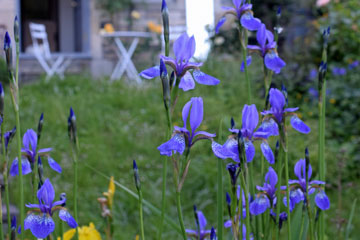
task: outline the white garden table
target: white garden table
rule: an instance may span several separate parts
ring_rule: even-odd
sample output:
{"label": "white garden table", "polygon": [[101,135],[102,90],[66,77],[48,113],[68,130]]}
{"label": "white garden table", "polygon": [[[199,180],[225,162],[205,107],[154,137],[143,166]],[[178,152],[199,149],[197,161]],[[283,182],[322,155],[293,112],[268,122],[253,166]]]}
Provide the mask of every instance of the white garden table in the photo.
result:
{"label": "white garden table", "polygon": [[[131,79],[135,79],[137,83],[141,82],[139,75],[131,59],[132,56],[138,44],[140,38],[150,38],[154,35],[148,32],[144,32],[122,31],[119,31],[111,33],[102,33],[101,36],[105,38],[113,38],[116,45],[117,49],[116,53],[119,59],[115,67],[111,76],[111,81],[114,81],[116,79],[120,79],[126,70],[127,76]],[[121,40],[121,39],[128,38],[133,39],[130,46],[127,51]]]}

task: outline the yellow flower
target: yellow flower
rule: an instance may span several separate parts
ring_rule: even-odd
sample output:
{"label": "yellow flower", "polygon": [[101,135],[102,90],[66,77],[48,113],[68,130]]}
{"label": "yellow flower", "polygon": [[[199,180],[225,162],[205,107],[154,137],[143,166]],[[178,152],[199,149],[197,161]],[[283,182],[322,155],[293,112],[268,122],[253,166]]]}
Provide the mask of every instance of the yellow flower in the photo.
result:
{"label": "yellow flower", "polygon": [[151,32],[158,33],[156,34],[161,34],[162,32],[162,26],[154,23],[155,22],[149,21],[147,24],[147,26]]}
{"label": "yellow flower", "polygon": [[113,204],[113,201],[115,190],[114,178],[113,175],[110,179],[108,190],[108,191],[103,193],[104,196],[107,197],[108,203],[109,208],[111,209]]}
{"label": "yellow flower", "polygon": [[329,101],[331,104],[335,104],[336,102],[337,101],[333,98],[332,97]]}
{"label": "yellow flower", "polygon": [[132,18],[137,19],[138,19],[142,16],[141,15],[138,11],[133,10],[131,13]]}
{"label": "yellow flower", "polygon": [[104,27],[105,31],[108,33],[113,33],[114,31],[113,25],[110,23],[106,23]]}
{"label": "yellow flower", "polygon": [[[91,221],[89,225],[90,226],[83,226],[79,228],[78,227],[79,236],[79,240],[101,240],[101,236],[99,232],[96,229],[93,223]],[[75,229],[72,229],[64,233],[63,238],[65,240],[70,240],[74,237],[75,233]],[[60,236],[59,238],[58,236],[57,240],[61,240]]]}

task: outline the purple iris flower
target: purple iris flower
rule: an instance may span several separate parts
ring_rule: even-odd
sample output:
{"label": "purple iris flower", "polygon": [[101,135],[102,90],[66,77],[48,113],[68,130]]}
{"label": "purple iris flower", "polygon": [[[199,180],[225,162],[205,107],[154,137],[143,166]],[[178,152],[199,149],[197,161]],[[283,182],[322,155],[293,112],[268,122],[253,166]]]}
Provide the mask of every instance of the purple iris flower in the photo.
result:
{"label": "purple iris flower", "polygon": [[199,227],[199,231],[201,232],[198,232],[198,230],[194,230],[186,229],[186,235],[195,239],[204,240],[206,239],[206,237],[210,236],[211,232],[211,230],[206,230],[207,221],[204,215],[201,211],[197,211],[196,213],[197,215]]}
{"label": "purple iris flower", "polygon": [[[204,139],[211,139],[217,135],[213,134],[203,131],[195,131],[200,125],[203,119],[203,99],[200,97],[193,97],[190,101],[185,104],[182,111],[182,115],[184,126],[182,127],[175,126],[174,131],[170,140],[160,145],[158,149],[161,155],[171,156],[173,153],[173,151],[182,154],[186,148],[190,149],[197,140]],[[187,126],[188,116],[189,118],[191,131],[187,130]]]}
{"label": "purple iris flower", "polygon": [[[38,143],[37,135],[35,131],[31,129],[30,129],[28,130],[27,130],[23,137],[23,142],[22,155],[27,158],[22,159],[22,171],[23,175],[25,175],[31,172],[31,164],[35,163],[35,159],[37,155],[42,156],[46,156],[48,159],[49,166],[55,171],[59,173],[63,172],[62,171],[61,167],[55,160],[50,157],[49,152],[53,149],[51,148],[46,148],[38,150],[37,149],[37,141]],[[18,175],[18,160],[19,159],[15,158],[12,163],[9,171],[11,176],[15,176]]]}
{"label": "purple iris flower", "polygon": [[[53,187],[49,179],[46,179],[44,183],[38,191],[37,193],[37,197],[39,201],[39,204],[26,204],[26,207],[35,209],[30,211],[24,221],[24,230],[30,229],[32,233],[35,237],[44,239],[55,230],[55,223],[52,217],[55,212],[59,210],[59,217],[62,221],[66,222],[72,228],[76,228],[77,224],[75,220],[67,210],[67,209],[61,206],[66,203],[66,198],[63,198],[59,201],[53,202],[55,197],[55,192]],[[40,212],[40,214],[36,213]]]}
{"label": "purple iris flower", "polygon": [[236,162],[240,162],[239,156],[238,141],[238,135],[240,131],[245,141],[245,146],[246,158],[248,162],[252,161],[255,155],[255,148],[253,144],[254,140],[258,140],[262,141],[261,146],[262,153],[269,163],[273,164],[275,160],[274,155],[269,145],[266,140],[269,136],[274,135],[278,135],[278,128],[275,121],[269,121],[263,122],[260,126],[256,132],[255,130],[259,121],[259,115],[255,105],[244,105],[242,113],[242,128],[238,129],[232,128],[228,130],[233,133],[223,145],[218,144],[217,142],[213,141],[212,145],[212,149],[215,155],[220,158],[224,159],[228,158],[232,158]]}
{"label": "purple iris flower", "polygon": [[[307,174],[306,173],[306,159],[300,159],[296,164],[294,168],[295,175],[299,178],[296,180],[289,180],[289,184],[291,189],[290,194],[290,209],[294,208],[297,203],[304,201],[305,197],[306,189],[306,176],[308,183],[308,193],[309,195],[313,193],[317,190],[318,192],[315,197],[315,202],[318,207],[322,210],[326,210],[330,208],[330,203],[329,199],[325,193],[325,191],[319,185],[325,185],[325,182],[317,180],[310,180],[312,173],[312,168],[309,163]],[[286,196],[283,201],[286,206]]]}
{"label": "purple iris flower", "polygon": [[271,107],[270,110],[266,110],[261,113],[263,115],[272,115],[277,124],[280,125],[283,120],[284,117],[286,117],[286,114],[290,113],[290,115],[292,115],[290,122],[293,128],[296,130],[301,133],[307,134],[311,131],[310,127],[305,124],[294,112],[298,110],[299,109],[298,107],[292,108],[284,108],[286,105],[286,100],[284,94],[279,90],[275,88],[271,88],[269,94],[269,99]]}
{"label": "purple iris flower", "polygon": [[[217,79],[200,71],[199,67],[201,67],[203,63],[190,62],[190,60],[193,56],[195,52],[195,41],[194,36],[190,37],[185,32],[174,42],[173,49],[176,58],[173,58],[164,56],[160,56],[166,65],[170,66],[174,71],[175,75],[180,82],[179,84],[179,88],[187,91],[195,88],[195,84],[194,79],[198,84],[209,85],[216,85],[221,82]],[[150,79],[160,76],[160,66],[155,66],[145,70],[140,73],[143,78]],[[194,70],[191,75],[190,70]]]}
{"label": "purple iris flower", "polygon": [[346,75],[346,69],[342,67],[334,67],[332,71],[333,75],[336,76],[341,76]]}
{"label": "purple iris flower", "polygon": [[16,131],[16,125],[11,131],[5,132],[4,137],[5,143],[5,147],[7,153],[8,150],[8,145],[15,135]]}
{"label": "purple iris flower", "polygon": [[257,40],[259,45],[247,45],[248,49],[254,50],[259,52],[263,58],[264,59],[264,63],[267,68],[273,71],[277,74],[280,73],[281,69],[287,64],[278,56],[276,49],[277,44],[274,40],[274,36],[273,33],[266,29],[265,24],[261,24],[261,27],[258,29],[257,34]]}
{"label": "purple iris flower", "polygon": [[251,10],[252,8],[252,4],[250,4],[246,3],[246,0],[233,0],[233,3],[234,7],[222,7],[222,8],[225,12],[217,24],[215,31],[218,33],[221,26],[227,21],[225,15],[230,14],[236,17],[237,21],[239,21],[242,26],[247,29],[251,31],[257,30],[259,29],[261,25],[261,21],[253,16],[253,12]]}
{"label": "purple iris flower", "polygon": [[360,61],[356,60],[354,61],[348,65],[348,67],[349,69],[353,69],[359,66],[360,65]]}
{"label": "purple iris flower", "polygon": [[275,206],[276,202],[276,185],[278,181],[278,178],[276,173],[272,167],[268,167],[270,168],[265,176],[265,182],[263,186],[256,186],[257,190],[260,191],[257,195],[255,199],[250,205],[250,213],[253,215],[258,215],[264,213],[268,208],[272,208],[272,206]]}

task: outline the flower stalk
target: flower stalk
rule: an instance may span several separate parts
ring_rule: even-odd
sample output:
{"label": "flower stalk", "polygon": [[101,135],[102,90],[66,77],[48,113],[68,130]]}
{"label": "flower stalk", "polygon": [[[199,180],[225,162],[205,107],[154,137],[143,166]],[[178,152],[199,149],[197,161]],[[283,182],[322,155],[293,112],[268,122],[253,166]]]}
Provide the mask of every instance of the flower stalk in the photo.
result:
{"label": "flower stalk", "polygon": [[[326,109],[326,79],[325,77],[327,69],[327,54],[328,40],[330,33],[330,27],[324,31],[323,36],[323,44],[322,61],[320,65],[318,78],[319,78],[318,86],[319,96],[319,101],[318,105],[319,113],[319,121],[318,125],[319,133],[318,148],[319,170],[319,176],[321,181],[325,181],[326,168],[325,153],[325,131]],[[319,240],[323,240],[324,238],[325,232],[324,217],[322,212],[320,212],[319,221]]]}
{"label": "flower stalk", "polygon": [[138,192],[139,211],[140,225],[141,236],[141,240],[145,240],[144,228],[143,215],[143,207],[142,202],[143,200],[141,187],[140,176],[139,178],[138,168],[135,160],[133,160],[133,165],[134,175],[135,185]]}

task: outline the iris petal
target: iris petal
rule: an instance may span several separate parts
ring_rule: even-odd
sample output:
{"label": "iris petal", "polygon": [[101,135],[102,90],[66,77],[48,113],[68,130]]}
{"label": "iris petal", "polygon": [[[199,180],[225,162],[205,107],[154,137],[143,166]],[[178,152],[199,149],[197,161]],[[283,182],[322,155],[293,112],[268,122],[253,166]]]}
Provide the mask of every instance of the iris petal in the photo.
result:
{"label": "iris petal", "polygon": [[150,79],[160,76],[160,68],[159,66],[155,66],[153,67],[152,67],[148,69],[142,71],[139,75],[144,78],[146,79]]}
{"label": "iris petal", "polygon": [[216,78],[211,76],[204,73],[199,70],[194,70],[193,74],[195,81],[199,83],[199,84],[208,85],[216,85],[220,83],[220,80],[216,79]]}
{"label": "iris petal", "polygon": [[[21,162],[22,168],[22,175],[26,175],[32,172],[30,162],[29,163],[28,159],[23,158]],[[15,158],[12,163],[10,168],[9,172],[11,176],[15,176],[19,174],[18,164],[18,160],[19,159]]]}
{"label": "iris petal", "polygon": [[62,208],[59,212],[59,218],[65,222],[70,226],[68,227],[75,228],[77,227],[77,224],[75,220],[72,216],[67,210],[63,209]]}
{"label": "iris petal", "polygon": [[219,33],[219,29],[220,29],[222,25],[223,27],[223,25],[226,21],[226,17],[225,16],[221,18],[218,22],[215,29],[215,33],[218,34]]}
{"label": "iris petal", "polygon": [[293,128],[299,132],[305,134],[311,133],[310,132],[311,130],[309,126],[308,126],[299,118],[295,115],[293,117],[292,115],[290,122]]}
{"label": "iris petal", "polygon": [[48,216],[45,214],[40,215],[30,214],[25,218],[24,223],[24,228],[25,230],[30,229],[33,235],[38,238],[45,239],[49,234],[53,232],[55,228],[55,224],[53,220],[50,216]]}
{"label": "iris petal", "polygon": [[48,163],[51,168],[55,171],[59,173],[63,172],[62,171],[62,168],[61,167],[54,159],[49,156],[48,159]]}
{"label": "iris petal", "polygon": [[263,154],[266,159],[270,164],[274,164],[275,162],[275,158],[271,148],[270,147],[266,141],[263,141],[261,145],[261,149]]}
{"label": "iris petal", "polygon": [[316,194],[315,198],[315,202],[318,207],[322,210],[326,210],[330,208],[330,203],[329,199],[323,190],[322,190],[317,194]]}
{"label": "iris petal", "polygon": [[252,142],[248,140],[245,140],[245,148],[246,158],[247,162],[251,162],[253,159],[255,155],[255,148]]}
{"label": "iris petal", "polygon": [[255,31],[260,29],[261,25],[261,23],[260,19],[254,17],[252,13],[249,11],[242,14],[240,21],[241,25],[245,28],[251,31]]}
{"label": "iris petal", "polygon": [[253,215],[258,215],[264,213],[270,206],[270,202],[268,198],[266,196],[262,195],[258,197],[256,197],[256,198],[252,203],[251,201],[250,208],[250,213]]}
{"label": "iris petal", "polygon": [[161,155],[171,156],[173,151],[176,153],[177,151],[180,155],[181,154],[184,152],[185,148],[185,139],[183,133],[176,133],[170,140],[162,144],[157,148],[160,152]]}
{"label": "iris petal", "polygon": [[195,88],[195,84],[194,80],[192,76],[189,72],[186,72],[184,76],[181,78],[179,86],[180,89],[183,89],[183,91],[187,91]]}

